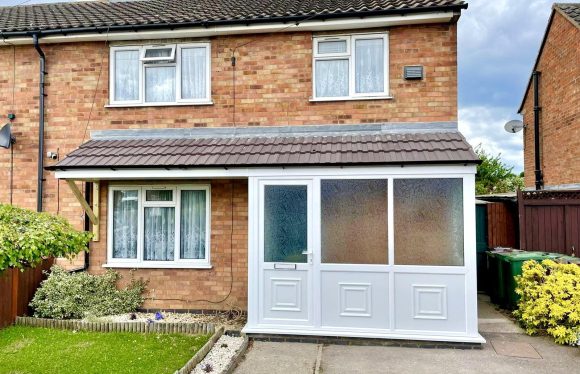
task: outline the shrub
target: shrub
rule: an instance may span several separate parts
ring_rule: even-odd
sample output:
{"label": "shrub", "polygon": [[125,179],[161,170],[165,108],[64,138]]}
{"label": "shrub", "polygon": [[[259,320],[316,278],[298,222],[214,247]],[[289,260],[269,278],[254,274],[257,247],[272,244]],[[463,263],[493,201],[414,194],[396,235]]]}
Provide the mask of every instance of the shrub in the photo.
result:
{"label": "shrub", "polygon": [[541,264],[534,261],[524,262],[522,275],[516,277],[517,285],[516,291],[521,297],[518,307],[514,313],[528,334],[533,335],[544,329],[558,344],[576,344],[580,338],[580,266],[573,264],[560,264],[550,260],[544,260]]}
{"label": "shrub", "polygon": [[76,319],[134,312],[143,304],[146,285],[145,281],[135,280],[132,276],[128,287],[119,290],[116,285],[121,277],[119,273],[111,270],[101,275],[94,275],[84,272],[70,273],[57,266],[53,266],[47,279],[41,283],[30,305],[34,310],[35,317],[61,319]]}
{"label": "shrub", "polygon": [[0,205],[0,272],[10,267],[18,268],[33,267],[39,264],[44,258],[53,257],[71,257],[86,249],[92,234],[75,230],[65,219],[45,213],[39,213],[9,205]]}

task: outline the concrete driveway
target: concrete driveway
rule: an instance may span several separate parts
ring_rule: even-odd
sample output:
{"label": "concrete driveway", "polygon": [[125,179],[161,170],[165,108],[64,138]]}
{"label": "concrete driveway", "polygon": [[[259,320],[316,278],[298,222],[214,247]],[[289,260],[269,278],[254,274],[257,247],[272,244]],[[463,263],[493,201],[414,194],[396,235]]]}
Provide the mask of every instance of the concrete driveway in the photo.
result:
{"label": "concrete driveway", "polygon": [[372,373],[510,373],[552,373],[580,373],[580,349],[557,345],[547,337],[529,337],[508,318],[495,310],[486,297],[481,296],[479,306],[479,331],[487,341],[481,350],[436,349],[371,346],[355,346],[297,343],[253,342],[244,359],[234,372],[238,374],[264,374],[287,373],[297,374]]}

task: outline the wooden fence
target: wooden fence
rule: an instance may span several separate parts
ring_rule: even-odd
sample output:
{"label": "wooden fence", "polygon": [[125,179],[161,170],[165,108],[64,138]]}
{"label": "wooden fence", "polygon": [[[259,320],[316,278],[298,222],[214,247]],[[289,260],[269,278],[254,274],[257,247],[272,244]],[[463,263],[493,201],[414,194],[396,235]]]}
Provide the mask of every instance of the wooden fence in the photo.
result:
{"label": "wooden fence", "polygon": [[520,223],[520,248],[529,251],[544,251],[580,256],[580,190],[574,191],[559,191],[544,190],[540,191],[524,191],[518,193],[518,199]]}
{"label": "wooden fence", "polygon": [[510,247],[515,248],[518,244],[517,238],[518,236],[518,223],[517,225],[518,215],[517,208],[515,203],[501,202],[495,202],[486,204],[487,212],[487,234],[488,248],[500,247]]}
{"label": "wooden fence", "polygon": [[43,271],[49,270],[55,260],[49,259],[42,262],[43,263],[35,268],[29,268],[22,272],[16,269],[9,269],[0,273],[0,328],[10,325],[15,321],[17,316],[23,315],[28,313],[28,305],[40,283],[45,278]]}

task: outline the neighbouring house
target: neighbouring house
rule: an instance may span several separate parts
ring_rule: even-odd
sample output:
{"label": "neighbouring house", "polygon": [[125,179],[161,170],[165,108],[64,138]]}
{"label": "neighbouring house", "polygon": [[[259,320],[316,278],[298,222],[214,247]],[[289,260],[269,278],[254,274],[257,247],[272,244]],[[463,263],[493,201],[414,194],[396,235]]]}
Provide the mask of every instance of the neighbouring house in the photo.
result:
{"label": "neighbouring house", "polygon": [[[537,168],[540,188],[555,189],[580,189],[580,3],[555,3],[553,7],[531,76],[518,112],[523,116],[524,127],[524,163],[526,187],[534,187],[536,183],[535,172]],[[538,128],[538,169],[535,164],[535,132],[536,120]],[[537,95],[535,93],[535,80],[537,80]],[[538,115],[535,120],[535,107]],[[533,100],[537,96],[537,103]]]}
{"label": "neighbouring house", "polygon": [[531,76],[518,112],[523,115],[524,129],[524,162],[526,190],[519,194],[518,199],[519,207],[520,249],[556,252],[568,255],[580,255],[580,3],[557,3],[552,6],[552,10]]}
{"label": "neighbouring house", "polygon": [[95,234],[85,264],[92,274],[111,268],[150,280],[146,309],[221,310],[237,307],[248,311],[247,333],[340,336],[430,340],[482,343],[477,327],[474,176],[478,158],[457,128],[457,20],[467,3],[457,0],[340,0],[329,2],[235,0],[185,1],[152,0],[123,2],[85,2],[0,8],[0,112],[15,114],[11,130],[17,141],[10,150],[0,150],[0,201],[59,214]]}

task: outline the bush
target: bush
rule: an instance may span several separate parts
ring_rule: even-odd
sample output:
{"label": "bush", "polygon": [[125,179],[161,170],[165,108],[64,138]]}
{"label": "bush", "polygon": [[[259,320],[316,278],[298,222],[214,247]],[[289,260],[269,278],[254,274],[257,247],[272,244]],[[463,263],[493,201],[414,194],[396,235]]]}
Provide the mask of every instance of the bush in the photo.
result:
{"label": "bush", "polygon": [[528,334],[533,335],[544,329],[558,344],[576,344],[580,338],[580,266],[573,264],[560,264],[550,260],[544,260],[541,264],[534,261],[524,262],[522,275],[516,277],[517,285],[516,291],[521,297],[517,309],[514,313]]}
{"label": "bush", "polygon": [[41,283],[30,305],[35,310],[34,317],[61,319],[76,319],[134,312],[143,304],[146,285],[144,281],[132,279],[125,289],[117,289],[117,283],[121,277],[119,273],[112,270],[108,271],[102,275],[94,275],[84,272],[70,273],[57,266],[53,266],[47,279]]}
{"label": "bush", "polygon": [[39,264],[44,258],[53,257],[71,257],[86,249],[92,234],[75,230],[65,219],[45,213],[39,213],[9,205],[0,205],[0,272],[10,267],[17,268],[33,267]]}

